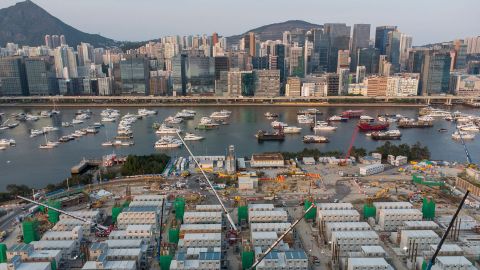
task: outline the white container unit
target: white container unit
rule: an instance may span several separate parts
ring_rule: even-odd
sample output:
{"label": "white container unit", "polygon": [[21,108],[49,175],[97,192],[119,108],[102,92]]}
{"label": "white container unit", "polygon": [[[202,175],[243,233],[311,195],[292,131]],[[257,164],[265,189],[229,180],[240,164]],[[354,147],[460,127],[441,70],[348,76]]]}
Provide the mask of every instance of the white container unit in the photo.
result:
{"label": "white container unit", "polygon": [[381,209],[379,212],[379,217],[378,224],[381,230],[386,231],[395,231],[402,227],[405,221],[421,221],[423,217],[422,212],[416,209]]}

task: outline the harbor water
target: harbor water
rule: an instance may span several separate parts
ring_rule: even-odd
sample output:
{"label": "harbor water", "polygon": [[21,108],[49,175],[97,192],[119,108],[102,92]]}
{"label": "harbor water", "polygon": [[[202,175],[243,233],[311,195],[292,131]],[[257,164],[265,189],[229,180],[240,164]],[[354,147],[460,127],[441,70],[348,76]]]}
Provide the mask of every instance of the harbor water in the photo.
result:
{"label": "harbor water", "polygon": [[[102,143],[113,138],[116,134],[118,122],[107,122],[96,135],[87,135],[70,142],[61,144],[53,149],[39,149],[39,145],[45,142],[45,136],[30,137],[30,130],[50,126],[60,127],[59,130],[49,133],[47,138],[53,141],[78,129],[83,128],[101,120],[100,108],[92,108],[93,116],[83,124],[72,127],[62,127],[62,122],[71,122],[77,109],[69,108],[61,108],[61,113],[50,118],[41,118],[37,121],[24,121],[16,128],[0,131],[0,139],[16,139],[16,146],[0,151],[0,190],[3,191],[8,184],[25,184],[32,187],[43,187],[50,183],[56,183],[70,176],[70,168],[84,159],[100,159],[104,155],[114,152],[118,155],[126,155],[130,154],[143,155],[154,153],[165,153],[171,156],[187,156],[186,148],[154,150],[154,144],[159,138],[152,126],[156,122],[162,122],[166,117],[174,115],[183,108],[197,111],[195,119],[185,121],[178,126],[185,132],[189,132],[204,136],[205,140],[188,142],[195,155],[225,155],[229,145],[234,145],[237,157],[249,157],[252,153],[280,151],[296,152],[306,148],[316,148],[322,151],[337,150],[346,152],[358,119],[352,119],[347,122],[332,123],[339,128],[335,131],[316,132],[319,135],[326,136],[330,142],[325,144],[303,144],[302,135],[313,134],[308,125],[297,124],[297,112],[303,107],[247,106],[219,107],[172,107],[148,108],[157,110],[158,114],[141,119],[133,124],[134,145],[129,147],[103,147]],[[455,124],[439,118],[434,121],[434,127],[422,129],[402,129],[402,139],[391,142],[395,144],[404,143],[412,144],[418,141],[430,148],[432,159],[465,162],[465,153],[462,144],[451,139],[451,135],[455,130]],[[263,115],[267,112],[279,113],[279,120],[294,126],[303,127],[301,134],[287,134],[284,142],[270,141],[258,143],[254,135],[260,130],[271,130],[270,121]],[[227,124],[213,130],[195,130],[200,118],[222,109],[233,111]],[[409,117],[417,117],[419,108],[399,107],[372,107],[364,108],[365,114],[374,117],[383,114],[399,114]],[[385,143],[384,141],[375,141],[361,133],[356,137],[355,146],[365,148],[370,151]],[[39,114],[42,109],[12,107],[10,108],[0,108],[4,120],[14,113],[23,113]],[[318,109],[324,114],[317,117],[318,121],[327,120],[329,116],[337,115],[351,107],[323,107]],[[474,161],[478,162],[480,150],[480,138],[466,142]],[[478,110],[461,106],[449,108],[471,114],[480,114]],[[137,107],[119,108],[121,115],[128,113],[137,113]],[[448,132],[437,132],[444,127]],[[396,127],[393,122],[391,129]]]}

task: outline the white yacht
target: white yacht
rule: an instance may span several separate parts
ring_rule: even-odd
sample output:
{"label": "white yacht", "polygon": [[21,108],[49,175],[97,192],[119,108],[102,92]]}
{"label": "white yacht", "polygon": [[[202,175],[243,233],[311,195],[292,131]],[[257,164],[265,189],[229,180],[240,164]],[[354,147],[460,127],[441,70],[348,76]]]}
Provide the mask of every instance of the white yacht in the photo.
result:
{"label": "white yacht", "polygon": [[62,127],[71,127],[72,125],[72,123],[68,122],[62,122]]}
{"label": "white yacht", "polygon": [[360,118],[360,120],[364,121],[373,122],[375,119],[373,117],[366,115],[361,115]]}
{"label": "white yacht", "polygon": [[34,115],[28,114],[25,116],[25,120],[28,121],[38,121],[39,119],[39,117]]}
{"label": "white yacht", "polygon": [[54,131],[58,131],[59,130],[58,127],[48,126],[46,126],[41,129],[46,133]]}
{"label": "white yacht", "polygon": [[278,121],[275,121],[271,122],[271,125],[272,127],[277,129],[282,128],[288,127],[288,124],[283,122]]}
{"label": "white yacht", "polygon": [[107,117],[103,117],[101,120],[101,122],[115,122],[116,120],[116,118],[114,117],[105,116]]}
{"label": "white yacht", "polygon": [[75,125],[76,124],[81,124],[85,122],[82,120],[77,119],[73,119],[71,123]]}
{"label": "white yacht", "polygon": [[145,108],[141,109],[138,109],[138,115],[143,116],[147,116],[156,115],[157,113],[157,111],[155,110],[149,110]]}
{"label": "white yacht", "polygon": [[464,140],[473,140],[475,138],[475,134],[473,133],[469,133],[462,131],[457,131],[452,134],[452,139],[459,140],[463,139]]}
{"label": "white yacht", "polygon": [[195,115],[196,113],[197,112],[193,110],[183,109],[181,112]]}
{"label": "white yacht", "polygon": [[428,115],[426,115],[418,117],[418,119],[419,121],[430,122],[434,121],[434,118],[432,116]]}
{"label": "white yacht", "polygon": [[210,118],[217,119],[222,119],[229,118],[231,114],[231,112],[227,110],[222,110],[219,112],[213,112],[210,116]]}
{"label": "white yacht", "polygon": [[156,134],[164,135],[167,134],[176,134],[181,132],[181,130],[177,128],[171,127],[165,126],[167,125],[162,124],[158,129],[156,132]]}
{"label": "white yacht", "polygon": [[45,134],[44,133],[44,131],[35,129],[32,129],[30,132],[30,137],[35,137],[41,135]]}
{"label": "white yacht", "polygon": [[99,114],[103,117],[118,117],[120,116],[120,112],[118,110],[112,109],[106,108],[108,109],[105,109]]}
{"label": "white yacht", "polygon": [[13,139],[0,139],[0,146],[4,147],[7,146],[14,146],[16,145],[16,141]]}
{"label": "white yacht", "polygon": [[200,136],[190,133],[186,133],[185,137],[183,138],[185,142],[186,141],[197,141],[202,140],[205,138],[201,136]]}
{"label": "white yacht", "polygon": [[85,120],[90,118],[90,115],[85,113],[77,115],[76,115],[75,119],[80,120]]}
{"label": "white yacht", "polygon": [[310,115],[298,115],[297,118],[298,123],[301,124],[312,124],[314,122],[314,118]]}
{"label": "white yacht", "polygon": [[283,132],[286,134],[296,134],[301,133],[302,128],[301,127],[289,126],[283,128]]}
{"label": "white yacht", "polygon": [[182,144],[181,140],[177,139],[176,139],[172,136],[164,136],[157,141],[154,146],[157,149],[179,148]]}
{"label": "white yacht", "polygon": [[41,111],[40,116],[40,117],[45,118],[53,117],[52,116],[52,112],[50,111]]}
{"label": "white yacht", "polygon": [[458,129],[462,131],[471,132],[479,132],[480,130],[480,128],[477,126],[473,124],[465,124],[467,125],[458,126]]}
{"label": "white yacht", "polygon": [[170,124],[179,124],[183,122],[183,119],[181,118],[177,118],[176,116],[174,117],[171,116],[167,117],[164,121],[165,123]]}
{"label": "white yacht", "polygon": [[331,126],[326,122],[322,121],[318,121],[313,129],[315,131],[334,131],[338,128],[335,126]]}
{"label": "white yacht", "polygon": [[177,118],[188,119],[193,119],[195,116],[196,115],[184,112],[179,112],[173,117]]}

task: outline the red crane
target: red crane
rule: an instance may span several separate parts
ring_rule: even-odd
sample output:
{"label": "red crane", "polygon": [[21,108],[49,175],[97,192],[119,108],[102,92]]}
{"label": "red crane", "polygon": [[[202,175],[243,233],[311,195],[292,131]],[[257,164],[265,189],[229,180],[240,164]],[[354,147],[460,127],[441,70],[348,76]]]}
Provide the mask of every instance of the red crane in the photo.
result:
{"label": "red crane", "polygon": [[348,165],[347,164],[347,161],[350,157],[351,151],[354,145],[357,135],[359,131],[359,127],[357,126],[356,126],[352,135],[349,147],[344,159],[340,161],[339,165],[344,166]]}

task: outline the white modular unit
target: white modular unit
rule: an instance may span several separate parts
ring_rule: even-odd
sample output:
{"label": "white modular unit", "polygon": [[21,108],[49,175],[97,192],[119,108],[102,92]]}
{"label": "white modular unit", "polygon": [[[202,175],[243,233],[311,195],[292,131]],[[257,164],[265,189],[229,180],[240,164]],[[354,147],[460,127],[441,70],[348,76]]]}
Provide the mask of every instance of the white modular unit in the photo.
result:
{"label": "white modular unit", "polygon": [[189,252],[191,248],[187,248],[187,252],[178,252],[174,260],[171,261],[170,268],[172,270],[186,270],[197,269],[220,270],[221,268],[221,251],[210,251],[206,250],[198,253],[191,253]]}
{"label": "white modular unit", "polygon": [[331,243],[332,249],[338,249],[341,255],[350,252],[360,252],[362,247],[362,246],[377,245],[379,244],[379,237],[377,233],[373,231],[337,231],[332,233]]}
{"label": "white modular unit", "polygon": [[164,195],[135,195],[132,202],[139,201],[155,201],[160,202],[167,197]]}
{"label": "white modular unit", "polygon": [[366,176],[375,174],[380,173],[384,171],[384,165],[382,164],[373,164],[369,165],[362,167],[359,168],[359,174],[363,176]]}
{"label": "white modular unit", "polygon": [[60,219],[51,230],[52,231],[72,231],[74,227],[80,226],[82,227],[83,233],[84,236],[88,236],[90,235],[92,230],[92,226],[89,224],[79,220],[75,219]]}
{"label": "white modular unit", "polygon": [[136,262],[134,261],[107,261],[105,258],[104,260],[94,261],[87,261],[84,265],[82,269],[83,270],[98,270],[102,269],[109,270],[135,270],[137,269]]}
{"label": "white modular unit", "polygon": [[278,234],[282,234],[287,231],[287,230],[291,225],[291,223],[287,222],[283,222],[281,223],[252,223],[250,224],[250,228],[251,232],[274,232]]}
{"label": "white modular unit", "polygon": [[248,206],[248,210],[251,211],[271,211],[275,209],[274,205],[272,204],[249,204]]}
{"label": "white modular unit", "polygon": [[283,222],[287,222],[288,220],[288,215],[286,211],[284,210],[271,210],[269,211],[250,211],[249,214],[248,219],[249,217],[249,223],[268,223]]}
{"label": "white modular unit", "polygon": [[255,269],[262,270],[268,270],[272,269],[281,270],[289,270],[293,269],[298,270],[305,270],[309,269],[309,265],[308,258],[306,254],[303,250],[299,250],[279,251],[274,250],[267,255],[259,264]]}
{"label": "white modular unit", "polygon": [[317,203],[316,205],[318,210],[349,210],[354,209],[352,204],[350,203]]}
{"label": "white modular unit", "polygon": [[221,223],[222,221],[222,212],[185,212],[184,215],[183,219],[185,224],[202,224]]}
{"label": "white modular unit", "polygon": [[413,205],[411,203],[407,202],[373,202],[374,207],[375,205],[376,211],[376,219],[378,223],[378,219],[380,210],[385,209],[412,209],[413,207]]}
{"label": "white modular unit", "polygon": [[124,240],[115,240],[107,239],[109,240],[105,240],[105,242],[107,245],[109,249],[120,249],[127,248],[125,249],[138,248],[142,248],[143,245],[144,247],[144,243],[142,239],[134,239],[128,240],[130,239]]}
{"label": "white modular unit", "polygon": [[387,256],[387,254],[383,247],[378,245],[379,246],[375,246],[362,246],[361,248],[361,252],[363,256],[368,257],[381,257],[383,258]]}
{"label": "white modular unit", "polygon": [[368,231],[372,230],[371,226],[366,222],[326,222],[325,225],[324,230],[326,238],[329,240],[331,239],[332,232],[339,231]]}
{"label": "white modular unit", "polygon": [[221,205],[217,204],[213,205],[196,205],[195,210],[201,212],[221,212],[223,211]]}
{"label": "white modular unit", "polygon": [[381,230],[386,231],[395,231],[402,227],[403,223],[406,221],[421,221],[423,217],[423,213],[416,209],[381,209],[379,212],[379,218],[378,223]]}
{"label": "white modular unit", "polygon": [[79,244],[74,240],[66,240],[48,241],[44,241],[40,240],[42,241],[33,241],[29,244],[33,245],[34,249],[39,251],[44,250],[60,250],[64,253],[62,253],[63,259],[71,259],[73,255],[77,252],[76,248]]}
{"label": "white modular unit", "polygon": [[358,222],[360,219],[360,215],[357,210],[318,210],[317,212],[317,216],[318,222]]}
{"label": "white modular unit", "polygon": [[278,236],[276,232],[268,231],[270,232],[251,232],[251,242],[254,247],[258,247],[267,248],[274,242],[278,239]]}
{"label": "white modular unit", "polygon": [[179,242],[178,246],[181,248],[187,248],[191,247],[198,248],[205,247],[209,248],[220,247],[221,245],[222,234],[220,233],[188,233],[184,235],[184,238],[179,240]]}
{"label": "white modular unit", "polygon": [[468,270],[475,269],[470,261],[463,256],[439,256],[436,258],[436,262],[435,266],[440,270]]}
{"label": "white modular unit", "polygon": [[182,236],[188,233],[221,233],[222,231],[222,226],[219,222],[218,224],[182,224],[180,228],[180,236],[182,239]]}
{"label": "white modular unit", "polygon": [[388,270],[393,269],[384,258],[348,258],[348,270]]}
{"label": "white modular unit", "polygon": [[402,227],[402,229],[411,230],[435,230],[439,228],[439,226],[436,222],[432,221],[426,221],[420,220],[422,221],[404,221]]}
{"label": "white modular unit", "polygon": [[418,247],[414,247],[418,250],[418,252],[428,250],[430,249],[430,245],[435,244],[435,245],[440,242],[440,238],[434,231],[430,230],[402,230],[400,234],[400,249],[407,249],[412,248],[412,245],[418,245]]}
{"label": "white modular unit", "polygon": [[77,226],[72,229],[72,231],[47,231],[40,240],[48,241],[67,240],[75,240],[76,242],[80,242],[83,238],[83,230],[81,226]]}

